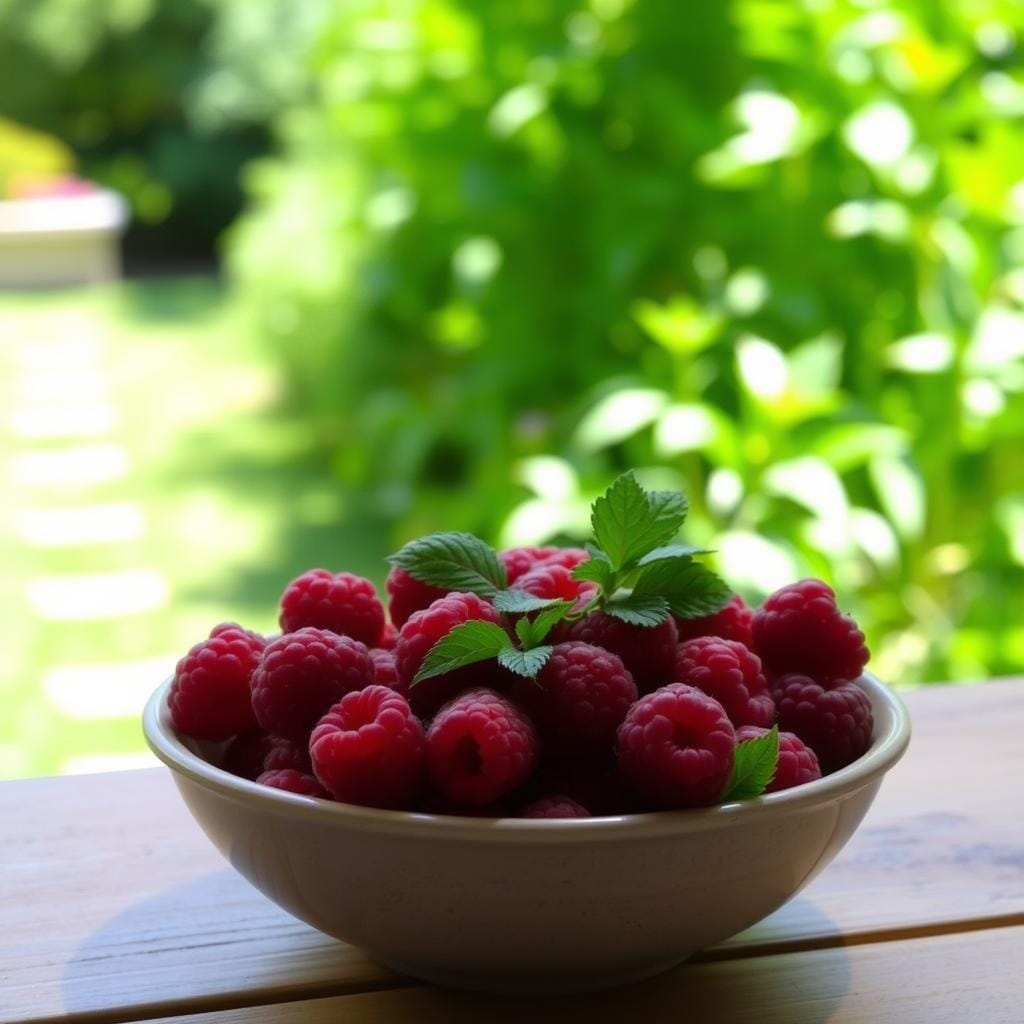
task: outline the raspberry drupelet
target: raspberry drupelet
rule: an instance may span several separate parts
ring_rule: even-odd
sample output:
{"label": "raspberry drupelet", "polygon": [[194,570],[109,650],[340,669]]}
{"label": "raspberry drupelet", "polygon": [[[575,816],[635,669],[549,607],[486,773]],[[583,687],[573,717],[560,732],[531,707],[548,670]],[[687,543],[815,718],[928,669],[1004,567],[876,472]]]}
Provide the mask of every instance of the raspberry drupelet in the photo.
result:
{"label": "raspberry drupelet", "polygon": [[753,635],[752,628],[753,610],[749,608],[740,594],[734,594],[726,605],[718,612],[709,616],[693,619],[675,618],[680,642],[704,636],[714,636],[738,642],[753,650]]}
{"label": "raspberry drupelet", "polygon": [[386,588],[389,596],[388,611],[392,625],[399,631],[413,614],[428,607],[435,601],[446,595],[448,591],[419,581],[406,571],[396,566],[390,569],[386,582]]}
{"label": "raspberry drupelet", "polygon": [[568,639],[582,642],[601,647],[619,656],[633,677],[639,692],[643,695],[673,680],[678,635],[675,623],[670,617],[652,628],[632,625],[603,612],[594,612],[573,625],[568,632]]}
{"label": "raspberry drupelet", "polygon": [[371,581],[345,572],[334,574],[324,569],[312,569],[298,577],[287,586],[282,597],[279,620],[282,632],[287,633],[306,627],[315,627],[351,637],[368,646],[376,644],[381,637],[385,624],[384,608]]}
{"label": "raspberry drupelet", "polygon": [[387,686],[397,691],[401,692],[393,651],[379,648],[373,648],[369,652],[374,667],[374,681],[379,685]]}
{"label": "raspberry drupelet", "polygon": [[[794,734],[790,732],[779,732],[779,756],[775,774],[770,784],[766,787],[765,792],[775,792],[795,787],[821,778],[822,773],[815,753]],[[737,730],[737,742],[743,742],[759,738],[767,734],[767,729],[754,726],[743,726]]]}
{"label": "raspberry drupelet", "polygon": [[263,772],[291,769],[307,774],[312,773],[312,766],[307,743],[298,743],[279,737],[274,737],[270,746],[264,758],[263,767]]}
{"label": "raspberry drupelet", "polygon": [[775,709],[758,657],[741,643],[714,637],[699,637],[680,644],[677,653],[675,671],[675,680],[696,687],[715,699],[723,706],[734,726],[752,725],[770,727],[775,717]]}

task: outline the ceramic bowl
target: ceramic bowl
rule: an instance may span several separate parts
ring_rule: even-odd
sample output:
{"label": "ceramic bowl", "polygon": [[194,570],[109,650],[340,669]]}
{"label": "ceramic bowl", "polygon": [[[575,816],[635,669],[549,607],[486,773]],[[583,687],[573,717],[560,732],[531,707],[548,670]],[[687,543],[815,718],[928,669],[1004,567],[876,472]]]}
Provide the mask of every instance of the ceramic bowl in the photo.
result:
{"label": "ceramic bowl", "polygon": [[235,777],[209,763],[217,751],[176,734],[166,705],[168,682],[151,697],[144,715],[144,733],[155,754],[171,769],[177,787],[200,827],[231,864],[270,900],[318,930],[360,947],[380,963],[428,982],[477,990],[536,992],[578,991],[621,984],[663,971],[771,914],[813,879],[844,846],[870,807],[885,774],[905,752],[911,727],[902,702],[873,676],[858,680],[873,704],[875,732],[871,749],[855,763],[821,780],[749,801],[704,809],[571,820],[472,819],[370,809],[294,795]]}

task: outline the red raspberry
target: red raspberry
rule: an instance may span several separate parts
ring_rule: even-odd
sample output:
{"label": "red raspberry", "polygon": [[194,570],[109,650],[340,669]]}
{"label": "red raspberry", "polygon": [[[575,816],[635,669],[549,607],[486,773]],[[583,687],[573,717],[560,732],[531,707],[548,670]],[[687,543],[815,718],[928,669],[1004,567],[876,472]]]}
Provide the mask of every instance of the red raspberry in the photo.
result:
{"label": "red raspberry", "polygon": [[398,631],[394,625],[390,622],[386,622],[376,643],[376,648],[390,651],[394,648],[398,635]]}
{"label": "red raspberry", "polygon": [[388,608],[391,621],[399,631],[415,612],[428,608],[433,602],[446,595],[449,591],[420,582],[400,567],[393,567],[387,577],[386,586],[389,596]]}
{"label": "red raspberry", "polygon": [[199,739],[224,740],[250,729],[256,724],[250,697],[250,680],[259,661],[265,642],[262,638],[232,623],[224,623],[215,627],[208,639],[196,645],[178,662],[168,697],[168,705],[174,727],[185,735]]}
{"label": "red raspberry", "polygon": [[630,710],[618,731],[617,746],[620,772],[641,798],[660,808],[673,809],[714,804],[721,798],[733,768],[736,742],[735,731],[722,706],[715,700],[696,688],[677,683],[666,686],[638,700]]}
{"label": "red raspberry", "polygon": [[734,726],[750,725],[770,727],[775,717],[775,709],[758,656],[740,643],[715,637],[701,637],[680,644],[677,653],[675,675],[676,681],[696,687],[717,700],[724,708]]}
{"label": "red raspberry", "polygon": [[804,673],[824,684],[859,678],[869,657],[863,634],[851,617],[842,614],[837,607],[833,590],[821,580],[807,579],[782,588],[770,596],[753,615],[753,632],[755,648],[766,668],[776,676],[791,672]]}
{"label": "red raspberry", "polygon": [[568,638],[601,647],[618,655],[631,674],[641,694],[649,692],[673,679],[678,634],[671,616],[655,627],[642,627],[629,624],[602,612],[594,612],[578,622],[570,629]]}
{"label": "red raspberry", "polygon": [[373,585],[369,580],[344,572],[333,575],[326,569],[312,569],[292,581],[285,590],[281,600],[280,621],[282,632],[287,633],[306,627],[314,627],[350,637],[368,646],[376,644],[382,634],[385,624],[384,610]]}
{"label": "red raspberry", "polygon": [[563,794],[590,810],[593,815],[611,815],[628,813],[635,809],[636,799],[633,793],[623,784],[613,752],[611,757],[595,759],[572,758],[554,761],[548,760],[543,764],[531,783],[531,793],[542,795],[550,793]]}
{"label": "red raspberry", "polygon": [[541,564],[546,565],[557,565],[572,570],[577,565],[591,558],[585,549],[569,547],[555,549],[553,553],[544,558]]}
{"label": "red raspberry", "polygon": [[256,780],[261,785],[307,796],[329,799],[329,795],[313,775],[296,770],[286,769],[264,771]]}
{"label": "red raspberry", "polygon": [[842,683],[827,690],[808,676],[789,674],[779,679],[774,689],[779,727],[795,734],[815,752],[823,774],[828,774],[851,763],[867,751],[871,743],[873,728],[873,716],[869,698],[854,682]]}
{"label": "red raspberry", "polygon": [[632,703],[637,699],[637,690],[632,678],[618,656],[601,648],[578,642],[567,642],[556,646],[535,680],[517,678],[511,693],[530,716],[542,738],[546,754],[557,756],[600,754],[611,750],[617,730]]}
{"label": "red raspberry", "polygon": [[262,729],[254,728],[235,736],[226,746],[222,761],[223,769],[238,777],[254,780],[264,771],[264,760],[277,741]]}
{"label": "red raspberry", "polygon": [[312,765],[308,745],[295,743],[289,740],[279,737],[275,737],[264,758],[263,767],[264,772],[290,769],[307,774],[312,773]]}
{"label": "red raspberry", "polygon": [[574,800],[564,795],[556,794],[541,798],[524,807],[519,813],[519,818],[547,819],[585,818],[591,816],[589,811],[583,806]]}
{"label": "red raspberry", "polygon": [[273,734],[299,742],[305,742],[313,726],[331,706],[348,692],[365,688],[373,683],[374,667],[365,645],[351,638],[308,626],[296,632],[283,635],[268,644],[252,679],[252,704],[260,725]]}
{"label": "red raspberry", "polygon": [[[820,778],[822,774],[816,754],[794,734],[789,732],[779,732],[779,759],[773,780],[766,788],[765,792],[774,792],[795,787]],[[768,733],[767,729],[748,725],[738,729],[736,733],[738,743],[758,738]]]}
{"label": "red raspberry", "polygon": [[577,607],[581,607],[594,597],[598,589],[596,584],[578,581],[572,578],[571,570],[562,565],[546,562],[533,568],[516,580],[511,589],[520,590],[539,598],[567,600],[577,602]]}
{"label": "red raspberry", "polygon": [[374,685],[360,691],[348,693],[321,720],[312,733],[310,748],[316,778],[340,801],[366,806],[397,809],[410,808],[425,782],[425,752],[423,728],[403,697],[387,687]]}
{"label": "red raspberry", "polygon": [[494,662],[472,664],[412,685],[412,681],[432,647],[456,626],[468,620],[482,620],[500,624],[500,617],[492,606],[474,594],[454,592],[436,601],[428,608],[413,614],[401,629],[394,653],[400,692],[406,693],[415,712],[421,716],[428,716],[464,689],[494,681],[500,676]]}
{"label": "red raspberry", "polygon": [[491,803],[510,793],[525,782],[537,764],[539,748],[536,732],[530,720],[509,700],[490,690],[478,689],[461,695],[439,711],[429,728],[426,739],[429,778],[433,786],[444,797],[461,803],[478,805]]}
{"label": "red raspberry", "polygon": [[405,695],[399,683],[393,651],[375,648],[369,651],[374,670],[374,682],[379,685],[386,686]]}
{"label": "red raspberry", "polygon": [[702,618],[690,619],[675,618],[680,642],[704,636],[714,636],[739,642],[753,650],[753,639],[752,626],[753,610],[748,607],[741,595],[735,593],[728,603],[717,613]]}
{"label": "red raspberry", "polygon": [[558,553],[560,549],[555,546],[543,546],[539,547],[518,547],[504,550],[498,554],[506,569],[507,579],[509,586],[546,559]]}

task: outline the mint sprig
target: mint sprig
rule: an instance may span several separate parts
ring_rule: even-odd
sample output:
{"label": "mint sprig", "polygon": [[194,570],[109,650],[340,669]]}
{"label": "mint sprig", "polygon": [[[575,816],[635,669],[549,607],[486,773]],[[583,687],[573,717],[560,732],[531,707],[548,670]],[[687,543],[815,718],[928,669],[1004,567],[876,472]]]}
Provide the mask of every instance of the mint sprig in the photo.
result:
{"label": "mint sprig", "polygon": [[683,524],[689,507],[685,497],[679,492],[645,492],[631,471],[618,477],[605,494],[593,503],[591,521],[597,543],[614,570],[620,570],[628,563],[672,539]]}
{"label": "mint sprig", "polygon": [[413,540],[387,559],[390,564],[402,568],[420,582],[451,591],[471,592],[483,597],[493,597],[507,586],[507,576],[505,568],[494,549],[472,534],[452,531],[432,534]]}
{"label": "mint sprig", "polygon": [[775,726],[763,736],[739,743],[736,748],[734,765],[729,782],[720,802],[725,803],[752,799],[762,795],[767,786],[771,784],[777,769],[779,750],[779,728]]}

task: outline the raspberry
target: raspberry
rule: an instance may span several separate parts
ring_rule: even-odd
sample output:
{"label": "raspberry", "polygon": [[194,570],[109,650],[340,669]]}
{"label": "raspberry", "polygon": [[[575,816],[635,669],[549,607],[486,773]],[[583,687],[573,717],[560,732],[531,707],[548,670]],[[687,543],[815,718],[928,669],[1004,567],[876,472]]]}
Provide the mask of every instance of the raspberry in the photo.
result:
{"label": "raspberry", "polygon": [[315,776],[339,801],[366,806],[399,809],[409,808],[422,789],[425,778],[425,752],[423,728],[403,697],[387,687],[374,685],[360,691],[346,694],[321,720],[312,733],[310,748]]}
{"label": "raspberry", "polygon": [[578,581],[572,578],[571,570],[560,564],[546,562],[533,568],[516,580],[511,589],[523,591],[539,598],[567,600],[577,602],[577,607],[581,607],[595,596],[598,588],[596,584]]}
{"label": "raspberry", "polygon": [[178,662],[168,697],[168,705],[174,727],[185,735],[199,739],[224,740],[248,730],[256,724],[250,697],[250,680],[257,666],[265,643],[263,638],[232,623],[224,623],[215,627],[208,639],[196,645]]}
{"label": "raspberry", "polygon": [[286,769],[264,771],[256,780],[261,785],[307,796],[329,799],[329,795],[313,775],[296,770]]}
{"label": "raspberry", "polygon": [[739,642],[753,650],[752,622],[753,612],[747,605],[741,595],[735,593],[728,603],[719,611],[712,615],[695,619],[684,619],[675,617],[680,642],[704,636],[714,636]]}
{"label": "raspberry", "polygon": [[431,784],[444,797],[461,803],[479,805],[493,802],[517,789],[531,774],[538,761],[538,742],[536,732],[530,720],[509,700],[490,690],[478,689],[463,694],[440,710],[431,724],[426,736],[428,769]]}
{"label": "raspberry", "polygon": [[676,655],[677,631],[674,622],[670,617],[655,627],[642,627],[629,624],[602,612],[595,612],[578,622],[570,629],[568,638],[601,647],[618,655],[631,674],[640,693],[647,693],[672,680]]}
{"label": "raspberry", "polygon": [[815,752],[823,774],[828,774],[851,763],[865,753],[870,746],[873,729],[873,716],[870,702],[864,692],[852,682],[839,684],[828,690],[805,675],[789,674],[779,679],[774,689],[779,727],[795,734]]}
{"label": "raspberry", "polygon": [[560,794],[556,794],[541,798],[529,804],[519,812],[518,817],[536,819],[558,819],[591,817],[590,813],[583,805],[568,797]]}
{"label": "raspberry", "polygon": [[546,559],[558,553],[560,549],[554,546],[544,546],[540,547],[520,547],[508,549],[500,552],[499,556],[506,569],[508,585],[510,585]]}
{"label": "raspberry", "polygon": [[386,586],[389,596],[388,609],[391,621],[399,631],[415,612],[428,608],[433,602],[446,595],[448,591],[421,582],[401,568],[393,567],[387,577]]}
{"label": "raspberry", "polygon": [[677,683],[666,686],[638,700],[630,710],[618,731],[617,748],[620,772],[641,798],[660,808],[673,809],[714,804],[721,798],[733,768],[736,742],[734,729],[721,704],[696,688]]}
{"label": "raspberry", "polygon": [[556,548],[553,553],[544,558],[541,564],[546,565],[558,565],[570,570],[590,557],[585,549],[572,547]]}
{"label": "raspberry", "polygon": [[687,641],[679,646],[676,659],[676,681],[696,687],[717,700],[724,708],[734,726],[750,725],[770,727],[775,717],[775,709],[758,657],[741,643],[714,637],[702,637]]}
{"label": "raspberry", "polygon": [[265,756],[263,763],[263,771],[277,771],[289,769],[308,774],[312,772],[311,760],[307,744],[298,744],[280,737],[275,737]]}
{"label": "raspberry", "polygon": [[837,607],[833,590],[821,580],[807,579],[782,588],[770,596],[753,615],[753,633],[755,648],[766,668],[777,676],[792,672],[805,673],[825,685],[838,681],[857,679],[861,674],[869,656],[863,635],[852,618],[841,613]]}
{"label": "raspberry", "polygon": [[326,569],[312,569],[295,579],[287,586],[281,599],[280,622],[282,632],[287,633],[306,627],[314,627],[350,637],[368,646],[375,644],[380,638],[385,626],[384,610],[373,585],[369,580],[344,572],[333,575]]}
{"label": "raspberry", "polygon": [[[790,732],[779,732],[779,759],[773,780],[766,788],[765,792],[774,792],[791,788],[821,778],[821,770],[815,753],[794,734]],[[759,738],[767,733],[767,729],[754,726],[743,726],[737,730],[736,737],[738,742]]]}
{"label": "raspberry", "polygon": [[385,686],[402,693],[399,682],[396,668],[394,655],[392,651],[378,648],[370,649],[369,654],[373,664],[374,674],[374,682],[379,685]]}
{"label": "raspberry", "polygon": [[555,793],[562,794],[589,809],[593,815],[611,815],[631,812],[636,802],[634,795],[627,789],[619,773],[613,752],[611,757],[582,759],[576,758],[545,762],[531,782],[530,791],[536,795]]}
{"label": "raspberry", "polygon": [[394,648],[398,635],[398,631],[394,625],[390,622],[386,622],[376,643],[376,648],[390,651]]}
{"label": "raspberry", "polygon": [[277,741],[263,730],[258,728],[253,728],[234,737],[226,746],[222,760],[223,769],[238,777],[254,780],[264,771],[264,760]]}
{"label": "raspberry", "polygon": [[556,646],[535,680],[518,678],[513,685],[512,694],[530,716],[542,738],[546,753],[556,756],[599,754],[611,751],[617,730],[632,703],[637,699],[637,690],[632,678],[617,655],[603,649],[580,642],[567,642]]}
{"label": "raspberry", "polygon": [[492,606],[474,594],[454,592],[436,601],[428,608],[415,613],[401,629],[394,653],[400,692],[408,693],[409,702],[418,715],[428,716],[461,691],[499,678],[495,663],[477,663],[434,677],[411,686],[412,681],[433,645],[458,625],[469,620],[482,620],[500,624],[500,617]]}
{"label": "raspberry", "polygon": [[252,705],[260,725],[273,734],[299,742],[305,742],[313,726],[331,706],[348,692],[365,688],[373,683],[374,667],[365,645],[351,638],[312,627],[306,627],[296,632],[283,635],[268,644],[252,679]]}

